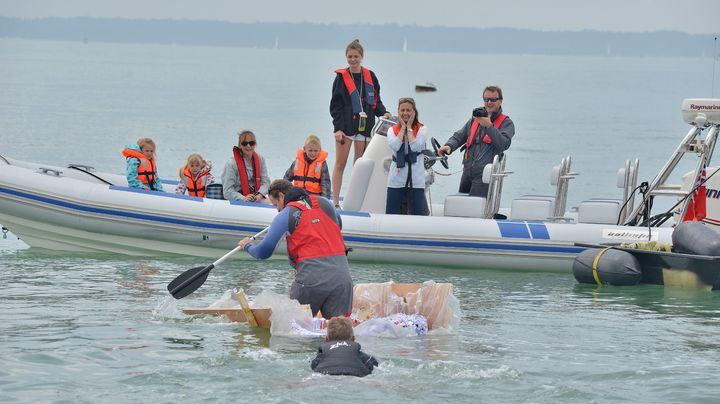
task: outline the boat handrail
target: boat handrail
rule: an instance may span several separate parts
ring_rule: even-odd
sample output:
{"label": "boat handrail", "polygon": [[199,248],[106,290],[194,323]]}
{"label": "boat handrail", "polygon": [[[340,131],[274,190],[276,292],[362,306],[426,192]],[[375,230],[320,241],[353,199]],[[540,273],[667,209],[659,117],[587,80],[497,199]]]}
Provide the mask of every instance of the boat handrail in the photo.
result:
{"label": "boat handrail", "polygon": [[96,170],[95,169],[93,166],[71,163],[69,165],[68,163],[68,168],[80,169],[91,172]]}
{"label": "boat handrail", "polygon": [[94,178],[108,185],[112,186],[115,185],[105,179],[91,172],[92,171],[94,171],[94,167],[84,165],[76,164],[69,164],[68,167],[70,169],[74,169],[74,170],[82,172],[89,175]]}
{"label": "boat handrail", "polygon": [[[489,169],[490,172],[488,180],[489,187],[483,217],[490,219],[494,217],[499,212],[504,178],[514,173],[511,171],[506,171],[505,168],[507,158],[504,156],[495,155]],[[488,168],[486,165],[486,171]]]}
{"label": "boat handrail", "polygon": [[572,172],[570,171],[571,163],[571,156],[567,156],[562,159],[560,165],[555,167],[553,171],[554,177],[557,170],[557,178],[553,178],[556,183],[555,203],[553,213],[552,220],[557,221],[564,220],[567,201],[568,188],[570,180],[575,178],[580,173]]}
{"label": "boat handrail", "polygon": [[[708,166],[713,153],[720,124],[713,123],[712,125],[694,126],[689,130],[676,149],[658,173],[649,183],[643,201],[626,215],[622,223],[626,225],[635,225],[642,222],[642,216],[651,217],[651,212],[645,212],[645,206],[656,196],[673,196],[685,198],[679,211],[680,217],[684,217],[691,199],[686,197],[689,191],[683,191],[681,185],[667,183],[668,178],[685,154],[691,153],[699,156],[692,178],[698,179],[703,169]],[[703,131],[709,128],[704,140],[699,138]]]}
{"label": "boat handrail", "polygon": [[687,195],[687,191],[679,190],[669,190],[658,189],[648,192],[649,195],[658,196],[672,196],[683,197]]}
{"label": "boat handrail", "polygon": [[37,172],[42,173],[48,175],[53,175],[57,177],[58,177],[62,176],[63,172],[61,170],[57,170],[52,168],[42,167],[38,167],[38,168]]}
{"label": "boat handrail", "polygon": [[628,215],[634,208],[635,192],[637,185],[637,181],[639,169],[639,159],[636,158],[633,163],[628,159],[626,161],[624,169],[620,169],[618,173],[618,182],[622,176],[622,184],[618,183],[618,187],[623,189],[623,198],[622,200],[625,205],[621,210],[618,220],[618,224],[624,222]]}

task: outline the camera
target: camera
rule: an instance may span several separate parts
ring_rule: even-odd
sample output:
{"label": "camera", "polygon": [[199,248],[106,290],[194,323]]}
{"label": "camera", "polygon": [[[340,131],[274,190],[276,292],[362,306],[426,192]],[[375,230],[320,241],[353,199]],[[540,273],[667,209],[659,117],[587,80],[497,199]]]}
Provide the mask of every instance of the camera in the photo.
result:
{"label": "camera", "polygon": [[480,108],[475,108],[472,113],[472,116],[478,118],[488,117],[488,112],[486,108],[484,107],[478,107]]}

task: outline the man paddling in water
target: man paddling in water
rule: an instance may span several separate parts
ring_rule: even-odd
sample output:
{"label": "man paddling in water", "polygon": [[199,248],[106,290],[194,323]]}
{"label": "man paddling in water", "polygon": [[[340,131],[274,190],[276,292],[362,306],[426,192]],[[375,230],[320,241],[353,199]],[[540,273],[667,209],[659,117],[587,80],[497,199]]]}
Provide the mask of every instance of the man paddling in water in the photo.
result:
{"label": "man paddling in water", "polygon": [[274,180],[268,190],[268,197],[280,213],[274,218],[266,235],[260,242],[253,244],[253,238],[247,237],[237,243],[252,256],[258,259],[266,259],[271,256],[282,236],[287,233],[287,244],[288,256],[294,269],[294,278],[290,288],[290,298],[298,300],[302,304],[310,304],[313,317],[320,311],[324,317],[328,319],[336,316],[349,316],[352,309],[352,299],[353,285],[346,254],[345,245],[340,231],[342,226],[341,218],[329,200],[315,195],[310,195],[303,189],[295,187],[287,180]]}

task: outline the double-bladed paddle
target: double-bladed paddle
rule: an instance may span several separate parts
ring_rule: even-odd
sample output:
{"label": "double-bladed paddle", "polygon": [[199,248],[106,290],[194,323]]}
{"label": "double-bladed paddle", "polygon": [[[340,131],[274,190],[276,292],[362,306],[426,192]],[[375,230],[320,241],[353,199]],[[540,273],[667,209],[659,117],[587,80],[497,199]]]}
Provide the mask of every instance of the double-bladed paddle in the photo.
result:
{"label": "double-bladed paddle", "polygon": [[[239,245],[224,255],[208,266],[192,268],[184,272],[167,285],[167,289],[174,298],[180,299],[192,293],[200,287],[206,280],[210,271],[235,253],[242,249]],[[251,237],[254,239],[261,236],[268,231],[269,227],[266,228]]]}

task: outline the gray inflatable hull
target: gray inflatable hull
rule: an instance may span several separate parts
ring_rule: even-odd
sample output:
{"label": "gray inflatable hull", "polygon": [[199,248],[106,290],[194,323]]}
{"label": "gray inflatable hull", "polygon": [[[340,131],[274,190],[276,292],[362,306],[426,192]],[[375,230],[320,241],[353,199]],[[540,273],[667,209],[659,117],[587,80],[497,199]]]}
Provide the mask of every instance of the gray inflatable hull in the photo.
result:
{"label": "gray inflatable hull", "polygon": [[679,223],[675,228],[672,235],[673,250],[679,253],[688,254],[693,254],[709,256],[720,256],[720,233],[699,222],[688,222]]}
{"label": "gray inflatable hull", "polygon": [[578,282],[583,283],[597,284],[593,271],[593,264],[597,256],[601,253],[597,266],[597,272],[598,278],[601,284],[608,285],[623,286],[628,285],[636,285],[641,281],[642,275],[641,265],[638,261],[631,253],[624,251],[611,248],[603,252],[603,249],[589,249],[582,252],[576,257],[573,263],[573,274]]}

